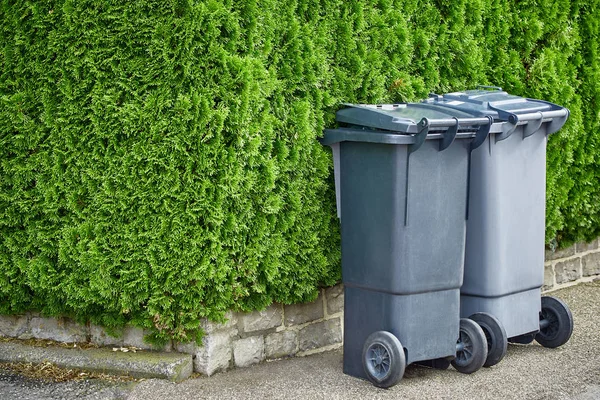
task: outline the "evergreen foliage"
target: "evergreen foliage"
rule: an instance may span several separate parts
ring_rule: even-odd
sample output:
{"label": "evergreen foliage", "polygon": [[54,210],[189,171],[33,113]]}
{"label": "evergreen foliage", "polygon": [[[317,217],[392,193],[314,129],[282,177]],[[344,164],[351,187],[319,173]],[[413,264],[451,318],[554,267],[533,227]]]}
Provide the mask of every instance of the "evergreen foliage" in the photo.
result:
{"label": "evergreen foliage", "polygon": [[550,139],[548,161],[547,241],[566,243],[600,235],[600,171],[598,155],[600,143],[599,0],[194,0],[0,0],[0,313],[15,313],[33,309],[48,315],[64,315],[114,328],[129,323],[151,329],[154,341],[199,339],[201,317],[219,320],[227,309],[256,310],[274,301],[288,303],[314,299],[319,285],[330,285],[339,279],[339,239],[329,153],[316,141],[324,128],[334,126],[334,113],[340,102],[394,102],[419,100],[432,91],[440,93],[488,84],[497,85],[514,94],[548,100],[570,108],[572,116],[563,130]]}

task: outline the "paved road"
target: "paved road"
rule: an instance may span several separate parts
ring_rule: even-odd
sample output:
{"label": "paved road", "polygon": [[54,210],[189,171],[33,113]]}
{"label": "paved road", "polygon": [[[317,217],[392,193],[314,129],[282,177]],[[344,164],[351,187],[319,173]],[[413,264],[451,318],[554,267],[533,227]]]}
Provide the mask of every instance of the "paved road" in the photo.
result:
{"label": "paved road", "polygon": [[500,364],[491,368],[483,369],[472,375],[463,375],[452,369],[441,371],[409,366],[403,379],[398,385],[388,390],[378,389],[364,381],[342,374],[342,353],[337,351],[301,358],[272,362],[219,374],[209,378],[203,377],[176,384],[160,380],[146,380],[134,387],[99,381],[55,383],[26,379],[12,373],[0,371],[0,400],[52,399],[111,400],[126,398],[130,400],[241,399],[461,399],[596,400],[600,399],[600,281],[565,289],[552,293],[568,302],[574,314],[575,328],[572,339],[559,349],[546,349],[536,344],[526,345],[509,345],[507,356]]}
{"label": "paved road", "polygon": [[25,378],[13,372],[0,369],[0,399],[5,400],[118,400],[125,399],[131,387],[121,383],[108,382],[96,380],[60,382],[54,382],[43,380]]}
{"label": "paved road", "polygon": [[600,398],[600,281],[592,282],[552,293],[568,302],[574,314],[575,328],[572,338],[566,345],[557,349],[546,349],[537,344],[523,345],[510,345],[505,359],[495,367],[483,369],[472,375],[462,375],[451,368],[445,371],[439,371],[410,366],[401,382],[396,386],[387,390],[378,389],[366,382],[342,374],[342,353],[338,351],[302,358],[273,362],[220,374],[207,378],[192,379],[179,384],[156,380],[145,381],[135,387],[127,399],[134,400],[183,399],[403,399],[473,399],[596,400]]}

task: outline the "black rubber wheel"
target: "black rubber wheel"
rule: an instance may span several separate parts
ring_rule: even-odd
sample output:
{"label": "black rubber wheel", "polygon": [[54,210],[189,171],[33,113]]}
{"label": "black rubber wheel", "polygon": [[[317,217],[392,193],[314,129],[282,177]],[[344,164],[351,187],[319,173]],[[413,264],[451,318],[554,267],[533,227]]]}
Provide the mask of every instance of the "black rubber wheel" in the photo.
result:
{"label": "black rubber wheel", "polygon": [[543,346],[549,348],[555,348],[564,344],[570,339],[573,329],[573,317],[567,305],[561,300],[554,297],[547,296],[541,298],[540,327],[540,332],[535,336],[535,340]]}
{"label": "black rubber wheel", "polygon": [[487,343],[487,350],[488,352],[484,367],[490,367],[499,363],[505,355],[507,351],[508,340],[505,329],[498,319],[492,315],[487,313],[477,313],[470,316],[469,318],[477,323],[482,329],[486,337]]}
{"label": "black rubber wheel", "polygon": [[404,350],[399,340],[392,334],[386,331],[378,331],[371,334],[364,343],[362,354],[363,366],[365,372],[368,378],[375,386],[383,388],[388,388],[394,385],[400,381],[404,374],[406,363]]}
{"label": "black rubber wheel", "polygon": [[507,339],[510,343],[523,344],[529,344],[533,342],[535,338],[535,333],[530,333],[522,335],[521,335]]}
{"label": "black rubber wheel", "polygon": [[485,363],[487,356],[487,346],[485,334],[480,326],[475,322],[469,319],[463,318],[460,321],[460,327],[459,338],[457,341],[457,346],[456,358],[451,362],[454,368],[461,373],[470,374],[480,369]]}

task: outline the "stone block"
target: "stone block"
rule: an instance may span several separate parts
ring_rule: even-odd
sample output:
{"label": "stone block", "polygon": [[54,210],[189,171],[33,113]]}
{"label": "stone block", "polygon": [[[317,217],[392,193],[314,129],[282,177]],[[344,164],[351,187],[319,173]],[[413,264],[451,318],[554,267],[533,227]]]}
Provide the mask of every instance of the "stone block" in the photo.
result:
{"label": "stone block", "polygon": [[229,330],[235,327],[238,321],[238,316],[230,311],[225,314],[226,321],[223,323],[214,322],[206,320],[206,319],[202,322],[201,326],[205,333],[208,334],[218,331],[223,330]]}
{"label": "stone block", "polygon": [[265,355],[267,359],[272,359],[294,355],[297,351],[297,332],[291,331],[283,331],[270,334],[265,337]]}
{"label": "stone block", "polygon": [[574,259],[568,260],[560,262],[555,265],[555,269],[556,283],[559,284],[574,281],[580,278],[580,274],[581,258],[576,258]]}
{"label": "stone block", "polygon": [[76,342],[86,342],[88,331],[86,327],[78,324],[66,318],[56,318],[34,317],[29,322],[31,334],[34,338],[41,339],[47,339],[56,341],[69,343]]}
{"label": "stone block", "polygon": [[144,337],[150,332],[143,330],[145,329],[130,326],[126,326],[123,331],[123,338],[122,345],[128,347],[126,346],[134,347],[146,350],[154,350],[168,352],[172,351],[172,342],[168,341],[164,346],[158,346],[145,342]]}
{"label": "stone block", "polygon": [[175,351],[182,353],[195,355],[198,350],[199,346],[193,341],[192,342],[182,343],[174,343],[174,347]]}
{"label": "stone block", "polygon": [[599,247],[600,238],[598,238],[588,243],[584,242],[580,242],[576,244],[576,250],[578,253],[583,252],[592,251],[598,249]]}
{"label": "stone block", "polygon": [[95,344],[102,346],[123,346],[123,333],[121,329],[120,335],[116,337],[109,335],[103,327],[95,325],[90,325],[90,341]]}
{"label": "stone block", "polygon": [[28,333],[29,331],[28,319],[27,316],[21,315],[12,315],[8,316],[0,315],[0,336],[16,338]]}
{"label": "stone block", "polygon": [[342,311],[344,306],[344,289],[343,284],[338,284],[338,285],[325,289],[325,298],[327,306],[327,312],[329,315],[338,313]]}
{"label": "stone block", "polygon": [[[57,346],[31,346],[14,342],[0,342],[0,362],[41,364],[49,362],[66,369],[80,369],[116,375],[125,375],[140,378],[159,378],[180,381],[188,378],[192,372],[192,356],[186,354],[172,353],[138,352],[114,352],[110,349],[104,348],[82,350],[73,348],[65,348]],[[48,391],[48,395],[38,396],[27,396],[27,389],[17,388],[16,396],[11,396],[14,391],[6,392],[3,387],[0,391],[0,398],[4,399],[29,398],[54,399],[80,399],[118,398],[113,395],[107,397],[100,392],[86,396],[80,396],[87,393],[79,391],[79,395],[66,387],[56,387]]]}
{"label": "stone block", "polygon": [[247,313],[240,313],[237,315],[238,321],[238,328],[243,332],[254,332],[266,330],[280,326],[281,326],[283,318],[282,306],[279,304],[273,304],[264,310]]}
{"label": "stone block", "polygon": [[299,350],[304,351],[322,347],[342,342],[342,333],[340,319],[336,318],[334,319],[328,320],[309,325],[299,331]]}
{"label": "stone block", "polygon": [[573,245],[567,248],[554,251],[550,250],[546,250],[545,253],[545,259],[548,260],[554,260],[562,258],[566,258],[575,255],[576,251],[576,245]]}
{"label": "stone block", "polygon": [[551,289],[554,285],[554,272],[551,263],[546,263],[544,269],[544,283],[542,289],[543,290],[547,290]]}
{"label": "stone block", "polygon": [[583,276],[592,276],[600,274],[600,251],[595,253],[591,253],[583,257],[582,256]]}
{"label": "stone block", "polygon": [[202,346],[197,347],[194,362],[194,371],[210,376],[216,372],[229,369],[232,357],[232,339],[229,332],[215,332],[204,337]]}
{"label": "stone block", "polygon": [[122,342],[124,346],[128,346],[135,347],[142,349],[152,349],[152,346],[144,341],[144,329],[130,326],[126,326],[123,331],[123,340]]}
{"label": "stone block", "polygon": [[323,308],[323,300],[321,292],[314,302],[307,303],[288,305],[284,306],[285,324],[287,326],[291,326],[313,321],[320,319],[324,317]]}
{"label": "stone block", "polygon": [[264,360],[264,340],[263,336],[254,336],[243,339],[240,339],[233,342],[233,354],[234,362],[237,367],[246,367],[260,362]]}

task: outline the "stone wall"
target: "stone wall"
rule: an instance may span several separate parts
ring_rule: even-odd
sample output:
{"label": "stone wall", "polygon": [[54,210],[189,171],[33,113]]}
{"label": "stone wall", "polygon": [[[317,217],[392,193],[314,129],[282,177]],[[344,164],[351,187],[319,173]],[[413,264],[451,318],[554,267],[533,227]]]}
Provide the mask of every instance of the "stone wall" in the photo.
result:
{"label": "stone wall", "polygon": [[[177,351],[194,355],[194,371],[208,375],[235,367],[244,367],[261,362],[292,356],[302,356],[338,348],[343,344],[343,285],[320,290],[318,298],[312,303],[290,305],[274,304],[265,310],[248,313],[227,313],[227,323],[221,324],[204,321],[203,326],[206,334],[202,346],[191,343],[185,344],[169,343],[161,348],[154,348],[143,341],[145,332],[141,329],[129,327],[117,332],[118,337],[111,336],[101,327],[92,325],[82,326],[64,318],[46,318],[34,313],[20,316],[0,316],[0,336],[12,337],[24,339],[34,338],[68,342],[84,342],[113,347],[133,347],[150,350]],[[597,278],[600,274],[600,243],[598,239],[590,243],[580,243],[559,251],[546,251],[545,273],[543,291],[550,290]]]}
{"label": "stone wall", "polygon": [[342,345],[343,319],[343,289],[341,284],[337,286],[321,290],[317,299],[311,303],[290,305],[274,304],[265,310],[248,313],[227,313],[227,323],[221,324],[204,321],[203,326],[205,333],[202,347],[192,343],[180,344],[172,342],[161,348],[154,347],[143,341],[145,333],[143,329],[128,327],[116,332],[117,337],[110,336],[102,327],[92,325],[80,325],[66,318],[47,318],[35,313],[17,316],[0,316],[0,336],[22,339],[38,339],[72,343],[90,343],[102,346],[135,348],[148,350],[175,351],[192,354],[194,359],[194,371],[208,375],[234,367],[244,367],[261,362],[292,356],[301,356],[334,349]]}
{"label": "stone wall", "polygon": [[586,281],[600,275],[600,238],[588,243],[578,243],[570,247],[556,251],[547,250],[545,256],[546,260],[543,290],[557,289],[566,286],[582,281]]}
{"label": "stone wall", "polygon": [[204,323],[206,335],[202,348],[193,344],[175,345],[176,350],[194,354],[195,371],[208,375],[233,367],[244,367],[257,363],[292,356],[301,356],[333,349],[340,347],[342,343],[343,321],[343,289],[341,284],[327,289],[322,289],[317,299],[310,303],[290,305],[275,304],[262,311],[247,313],[229,313],[227,324]]}

